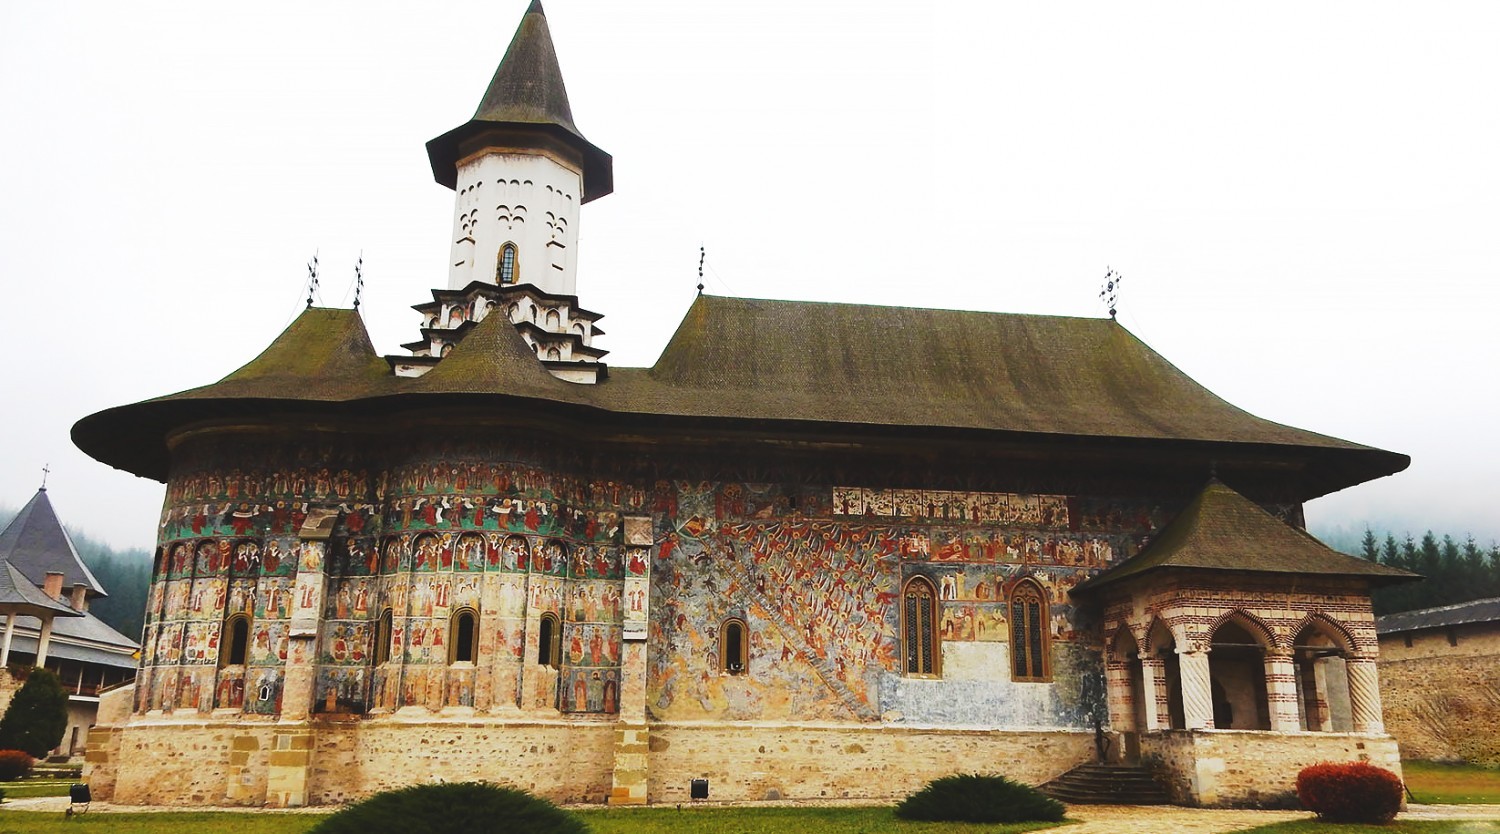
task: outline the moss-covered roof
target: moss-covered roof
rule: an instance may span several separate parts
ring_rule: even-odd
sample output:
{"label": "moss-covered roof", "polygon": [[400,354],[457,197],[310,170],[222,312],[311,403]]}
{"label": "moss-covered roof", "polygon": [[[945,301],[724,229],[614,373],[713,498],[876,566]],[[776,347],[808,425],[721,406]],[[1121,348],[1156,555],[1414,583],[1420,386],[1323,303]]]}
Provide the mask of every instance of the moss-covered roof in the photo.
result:
{"label": "moss-covered roof", "polygon": [[1230,450],[1318,464],[1308,497],[1404,469],[1407,457],[1262,420],[1211,394],[1112,320],[699,296],[652,368],[615,368],[597,385],[579,385],[552,377],[501,314],[464,326],[467,333],[452,352],[421,378],[396,377],[376,354],[358,315],[349,310],[308,309],[257,358],[216,384],[86,417],[74,427],[74,442],[100,460],[148,477],[166,476],[165,434],[196,420],[252,416],[270,409],[305,410],[345,403],[367,416],[394,409],[409,411],[458,397],[483,403],[493,396],[556,404],[601,420],[678,418],[770,433],[789,423],[822,432],[830,426],[859,432],[874,427],[919,440],[937,429],[967,432],[1022,443],[1047,440],[1207,445],[1206,459]]}
{"label": "moss-covered roof", "polygon": [[495,128],[516,128],[536,130],[559,139],[579,153],[583,161],[583,203],[612,192],[612,158],[585,138],[575,124],[547,21],[539,0],[533,0],[522,20],[473,117],[469,122],[429,142],[427,146],[435,180],[450,188],[456,187],[455,163],[470,151],[468,142]]}
{"label": "moss-covered roof", "polygon": [[1224,571],[1251,571],[1259,573],[1358,577],[1379,585],[1418,579],[1418,575],[1337,552],[1310,535],[1279,520],[1248,499],[1215,479],[1155,538],[1135,556],[1075,587],[1072,592],[1079,595],[1153,571],[1172,569]]}

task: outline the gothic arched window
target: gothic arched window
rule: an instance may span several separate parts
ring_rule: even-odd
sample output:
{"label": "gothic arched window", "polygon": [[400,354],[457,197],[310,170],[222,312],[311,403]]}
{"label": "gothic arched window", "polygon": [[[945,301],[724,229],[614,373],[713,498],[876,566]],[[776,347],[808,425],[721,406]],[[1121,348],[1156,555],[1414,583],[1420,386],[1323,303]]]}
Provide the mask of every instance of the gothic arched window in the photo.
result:
{"label": "gothic arched window", "polygon": [[736,617],[727,619],[723,624],[720,631],[720,668],[722,672],[735,675],[745,674],[748,670],[749,649],[748,642],[748,629],[744,620]]}
{"label": "gothic arched window", "polygon": [[517,249],[513,243],[506,243],[500,249],[497,266],[496,278],[498,284],[505,285],[517,283]]}
{"label": "gothic arched window", "polygon": [[923,577],[915,577],[907,582],[903,591],[901,613],[904,663],[903,674],[914,676],[941,676],[941,655],[937,636],[938,594],[930,581]]}
{"label": "gothic arched window", "polygon": [[1010,620],[1013,681],[1047,681],[1050,674],[1048,651],[1048,607],[1045,591],[1033,580],[1023,580],[1012,589],[1010,600]]}
{"label": "gothic arched window", "polygon": [[560,666],[561,644],[561,630],[558,616],[554,613],[549,612],[542,615],[540,619],[538,634],[538,647],[537,664],[556,668]]}
{"label": "gothic arched window", "polygon": [[454,614],[450,622],[449,663],[472,663],[476,661],[477,647],[477,612],[471,608],[462,608]]}
{"label": "gothic arched window", "polygon": [[242,613],[233,615],[226,620],[223,629],[220,659],[221,665],[241,666],[246,664],[249,644],[249,635],[250,621],[248,615]]}

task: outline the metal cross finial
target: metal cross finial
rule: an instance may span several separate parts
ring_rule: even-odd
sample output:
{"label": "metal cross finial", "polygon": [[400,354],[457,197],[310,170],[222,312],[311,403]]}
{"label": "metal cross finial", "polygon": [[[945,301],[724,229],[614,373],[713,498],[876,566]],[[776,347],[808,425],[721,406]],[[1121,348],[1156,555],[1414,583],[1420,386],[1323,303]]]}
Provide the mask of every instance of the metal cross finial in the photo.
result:
{"label": "metal cross finial", "polygon": [[307,308],[311,307],[313,303],[313,299],[318,287],[319,282],[318,273],[318,256],[316,252],[314,256],[307,264],[309,278],[308,285]]}
{"label": "metal cross finial", "polygon": [[355,266],[355,273],[356,279],[353,306],[355,310],[358,310],[361,300],[361,296],[364,283],[362,276],[362,250]]}
{"label": "metal cross finial", "polygon": [[42,468],[43,476],[40,489],[45,492],[47,478],[50,473],[50,463],[46,463]]}
{"label": "metal cross finial", "polygon": [[1123,279],[1121,275],[1110,267],[1106,269],[1105,282],[1101,287],[1099,296],[1106,304],[1109,316],[1112,320],[1116,318],[1118,303],[1119,289]]}
{"label": "metal cross finial", "polygon": [[706,247],[700,245],[700,262],[698,268],[698,275],[699,281],[697,285],[697,291],[700,296],[704,289],[704,264],[706,257]]}

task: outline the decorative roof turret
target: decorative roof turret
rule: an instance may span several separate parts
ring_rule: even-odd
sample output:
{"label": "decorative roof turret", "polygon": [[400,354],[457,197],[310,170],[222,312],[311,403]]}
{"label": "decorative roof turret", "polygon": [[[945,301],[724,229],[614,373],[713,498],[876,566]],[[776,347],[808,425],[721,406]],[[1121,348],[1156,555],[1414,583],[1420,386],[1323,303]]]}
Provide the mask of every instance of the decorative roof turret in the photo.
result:
{"label": "decorative roof turret", "polygon": [[486,146],[514,146],[525,143],[547,144],[549,138],[580,157],[583,181],[582,203],[612,193],[612,156],[588,141],[575,125],[547,21],[539,0],[533,0],[522,20],[471,121],[426,143],[435,181],[453,190],[457,187],[456,164],[460,159]]}

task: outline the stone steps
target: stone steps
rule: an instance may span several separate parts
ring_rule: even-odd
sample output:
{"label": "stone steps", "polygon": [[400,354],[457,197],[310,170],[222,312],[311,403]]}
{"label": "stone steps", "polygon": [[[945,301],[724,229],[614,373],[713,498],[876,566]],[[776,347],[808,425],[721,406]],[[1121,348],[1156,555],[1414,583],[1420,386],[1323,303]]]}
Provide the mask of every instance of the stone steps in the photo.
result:
{"label": "stone steps", "polygon": [[1149,770],[1140,766],[1087,764],[1072,770],[1040,786],[1039,790],[1051,797],[1069,804],[1159,805],[1171,803],[1166,791],[1153,777]]}

